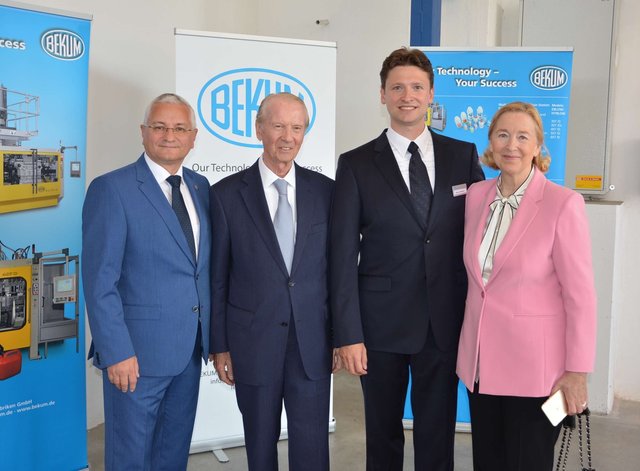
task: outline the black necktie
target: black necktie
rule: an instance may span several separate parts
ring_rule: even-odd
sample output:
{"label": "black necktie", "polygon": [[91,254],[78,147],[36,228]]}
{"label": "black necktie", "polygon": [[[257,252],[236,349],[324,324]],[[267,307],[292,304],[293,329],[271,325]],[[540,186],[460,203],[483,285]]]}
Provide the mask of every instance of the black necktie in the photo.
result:
{"label": "black necktie", "polygon": [[196,255],[194,237],[190,219],[185,203],[180,190],[181,178],[179,175],[172,175],[166,179],[172,188],[172,206],[175,213],[186,238],[188,244],[195,259]]}
{"label": "black necktie", "polygon": [[408,150],[411,154],[409,166],[410,191],[413,203],[423,228],[426,228],[432,197],[432,190],[427,170],[425,165],[420,155],[418,146],[412,141],[409,145]]}

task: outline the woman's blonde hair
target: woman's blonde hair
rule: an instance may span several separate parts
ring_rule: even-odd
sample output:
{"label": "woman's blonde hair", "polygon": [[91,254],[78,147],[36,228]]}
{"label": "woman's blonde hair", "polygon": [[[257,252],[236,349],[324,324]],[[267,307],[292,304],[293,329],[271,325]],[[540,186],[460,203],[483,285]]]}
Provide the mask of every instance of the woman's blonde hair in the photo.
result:
{"label": "woman's blonde hair", "polygon": [[[510,112],[519,112],[524,113],[531,117],[535,125],[536,138],[541,149],[540,155],[534,156],[533,163],[542,173],[546,172],[550,168],[551,159],[544,144],[544,136],[542,122],[540,115],[535,106],[529,103],[516,101],[506,104],[498,110],[492,118],[488,133],[489,139],[494,131],[496,123],[503,114]],[[487,147],[480,160],[485,165],[494,169],[499,169],[495,162],[492,151]],[[542,155],[543,151],[545,155]]]}

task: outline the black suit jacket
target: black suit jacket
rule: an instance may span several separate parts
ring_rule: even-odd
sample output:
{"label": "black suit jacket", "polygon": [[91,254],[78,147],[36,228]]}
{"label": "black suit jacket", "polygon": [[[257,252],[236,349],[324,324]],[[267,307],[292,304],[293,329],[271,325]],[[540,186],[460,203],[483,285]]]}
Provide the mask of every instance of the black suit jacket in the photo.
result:
{"label": "black suit jacket", "polygon": [[426,231],[422,229],[412,204],[409,191],[399,170],[385,131],[376,139],[341,156],[338,163],[331,224],[331,251],[330,258],[331,304],[335,345],[340,346],[363,342],[368,349],[405,354],[417,353],[422,349],[430,324],[439,349],[447,351],[456,350],[463,316],[467,285],[467,279],[462,257],[465,195],[454,196],[452,186],[464,184],[468,186],[485,178],[478,162],[476,145],[431,133],[434,147],[436,180],[432,204]]}

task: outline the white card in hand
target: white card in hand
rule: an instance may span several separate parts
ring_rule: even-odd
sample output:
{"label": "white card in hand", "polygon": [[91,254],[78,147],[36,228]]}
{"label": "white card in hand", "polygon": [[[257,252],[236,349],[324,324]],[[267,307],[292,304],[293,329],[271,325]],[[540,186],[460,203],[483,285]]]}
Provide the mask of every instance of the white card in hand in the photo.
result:
{"label": "white card in hand", "polygon": [[564,396],[561,390],[559,390],[551,396],[545,401],[541,407],[543,411],[546,415],[552,424],[554,426],[558,425],[567,415],[565,403]]}

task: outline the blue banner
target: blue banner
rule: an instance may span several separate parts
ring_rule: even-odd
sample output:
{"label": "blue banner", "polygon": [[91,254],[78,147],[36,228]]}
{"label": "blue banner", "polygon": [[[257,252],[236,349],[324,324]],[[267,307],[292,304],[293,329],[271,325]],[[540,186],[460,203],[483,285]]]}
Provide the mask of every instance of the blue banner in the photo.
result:
{"label": "blue banner", "polygon": [[74,470],[87,468],[85,373],[84,310],[79,283],[79,255],[81,247],[81,211],[85,186],[86,125],[90,20],[61,13],[49,13],[12,6],[0,6],[0,347],[0,468],[14,471],[29,470]]}
{"label": "blue banner", "polygon": [[[434,69],[434,87],[435,95],[430,114],[430,125],[433,130],[454,138],[475,143],[481,155],[488,146],[488,129],[493,115],[502,105],[514,101],[524,101],[534,104],[540,113],[543,123],[545,144],[553,162],[546,177],[560,185],[564,185],[572,62],[573,51],[567,48],[540,50],[501,48],[482,50],[470,50],[439,48],[418,48],[424,51],[431,61]],[[487,177],[497,176],[497,171],[483,167]]]}

